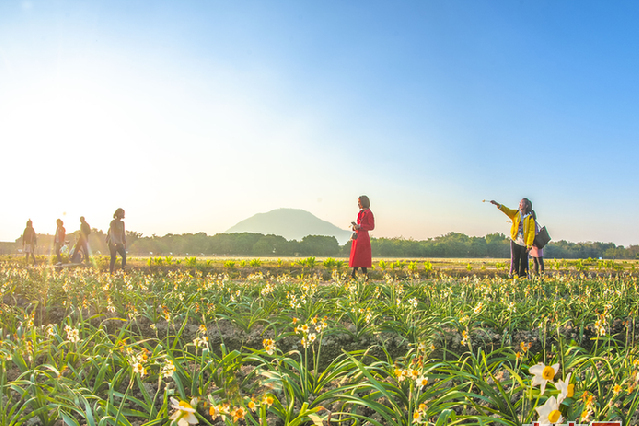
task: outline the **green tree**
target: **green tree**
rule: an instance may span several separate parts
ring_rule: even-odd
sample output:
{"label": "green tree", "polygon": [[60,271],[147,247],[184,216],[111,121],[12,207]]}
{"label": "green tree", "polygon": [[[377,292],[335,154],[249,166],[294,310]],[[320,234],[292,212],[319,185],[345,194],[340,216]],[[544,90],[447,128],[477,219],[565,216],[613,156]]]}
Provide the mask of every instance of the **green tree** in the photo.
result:
{"label": "green tree", "polygon": [[339,244],[334,236],[309,235],[304,237],[300,243],[300,254],[304,255],[323,256],[331,256],[339,254]]}

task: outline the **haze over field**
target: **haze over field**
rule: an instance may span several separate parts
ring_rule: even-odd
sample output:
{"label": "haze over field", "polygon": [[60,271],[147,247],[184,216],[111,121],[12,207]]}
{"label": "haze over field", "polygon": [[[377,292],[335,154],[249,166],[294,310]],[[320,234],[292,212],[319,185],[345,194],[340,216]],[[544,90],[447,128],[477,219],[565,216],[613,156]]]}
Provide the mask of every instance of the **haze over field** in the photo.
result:
{"label": "haze over field", "polygon": [[639,94],[638,3],[627,1],[612,2],[411,1],[402,3],[383,1],[235,1],[5,1],[0,3],[0,172],[3,180],[0,242],[18,239],[30,217],[37,233],[54,233],[56,218],[63,218],[68,231],[78,229],[80,214],[95,228],[106,229],[116,207],[125,208],[127,228],[147,235],[195,232],[218,233],[257,213],[283,208],[303,209],[344,229],[357,215],[357,195],[368,194],[377,224],[372,237],[404,236],[422,240],[450,232],[478,235],[508,231],[507,217],[481,199],[495,199],[515,209],[521,197],[528,197],[555,240],[612,242],[626,245],[639,243],[636,161],[639,156]]}

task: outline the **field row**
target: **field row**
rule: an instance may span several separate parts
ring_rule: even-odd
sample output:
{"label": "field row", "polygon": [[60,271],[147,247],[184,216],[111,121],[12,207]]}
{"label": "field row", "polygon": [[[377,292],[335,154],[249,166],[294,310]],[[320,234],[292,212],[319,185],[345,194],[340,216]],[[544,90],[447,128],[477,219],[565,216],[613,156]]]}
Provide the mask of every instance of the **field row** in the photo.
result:
{"label": "field row", "polygon": [[[170,256],[134,256],[127,259],[128,268],[156,270],[163,268],[194,268],[204,272],[222,272],[230,274],[235,278],[259,271],[263,273],[270,271],[275,274],[321,273],[325,279],[330,279],[330,273],[334,270],[343,271],[348,268],[348,258],[318,257],[295,257],[263,258],[228,256],[193,256],[179,257]],[[482,276],[507,276],[510,259],[486,258],[373,258],[373,264],[370,270],[374,277],[381,279],[387,273],[395,274],[404,277],[418,273],[430,277],[441,273],[470,275],[475,274]],[[587,259],[545,259],[545,274],[580,274],[593,275],[626,273],[633,274],[639,273],[639,260]],[[103,271],[108,269],[109,257],[101,255],[91,257],[93,266]],[[37,265],[53,265],[58,261],[55,257],[37,256]],[[0,261],[13,263],[25,262],[21,257],[11,256],[1,256]],[[68,263],[68,258],[63,254],[63,263]]]}
{"label": "field row", "polygon": [[93,268],[55,270],[47,266],[29,268],[7,262],[0,265],[0,364],[0,424],[53,425],[60,421],[70,425],[248,424],[293,425],[334,423],[346,425],[479,424],[525,425],[537,420],[559,424],[564,421],[620,420],[625,424],[638,424],[639,358],[637,320],[639,293],[636,276],[629,270],[594,277],[560,275],[531,280],[445,276],[440,273],[424,279],[408,273],[401,279],[387,270],[381,279],[368,282],[351,280],[336,267],[327,281],[312,273],[298,276],[257,272],[243,279],[191,269],[134,270],[113,277]]}

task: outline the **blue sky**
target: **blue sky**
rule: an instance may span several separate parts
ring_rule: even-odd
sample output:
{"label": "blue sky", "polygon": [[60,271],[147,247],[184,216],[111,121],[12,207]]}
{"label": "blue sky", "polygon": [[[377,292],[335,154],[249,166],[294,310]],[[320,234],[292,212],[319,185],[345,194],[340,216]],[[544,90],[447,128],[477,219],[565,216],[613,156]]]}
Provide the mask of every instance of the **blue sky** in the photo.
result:
{"label": "blue sky", "polygon": [[116,207],[126,208],[128,228],[146,235],[191,232],[220,233],[253,214],[283,207],[303,209],[344,228],[356,217],[356,196],[369,194],[377,222],[373,236],[424,239],[455,231],[473,235],[509,231],[506,217],[481,200],[494,199],[514,208],[523,196],[531,199],[539,217],[555,240],[612,242],[626,245],[639,243],[639,227],[635,224],[639,122],[639,79],[639,31],[635,23],[639,8],[634,2],[542,1],[452,1],[363,1],[235,1],[94,1],[8,1],[0,3],[0,133],[4,207],[0,224],[0,241],[12,241],[20,235],[28,218],[32,218],[37,232],[53,233],[58,216],[67,222],[67,230],[77,230],[80,214],[93,226],[105,230]]}

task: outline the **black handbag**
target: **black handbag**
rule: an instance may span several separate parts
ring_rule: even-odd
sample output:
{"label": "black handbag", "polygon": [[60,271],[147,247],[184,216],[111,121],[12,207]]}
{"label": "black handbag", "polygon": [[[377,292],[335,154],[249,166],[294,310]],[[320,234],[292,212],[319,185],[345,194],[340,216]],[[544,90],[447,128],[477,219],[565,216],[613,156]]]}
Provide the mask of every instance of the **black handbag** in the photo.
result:
{"label": "black handbag", "polygon": [[550,235],[549,235],[545,226],[543,226],[536,235],[534,239],[533,244],[536,248],[542,249],[551,239]]}

